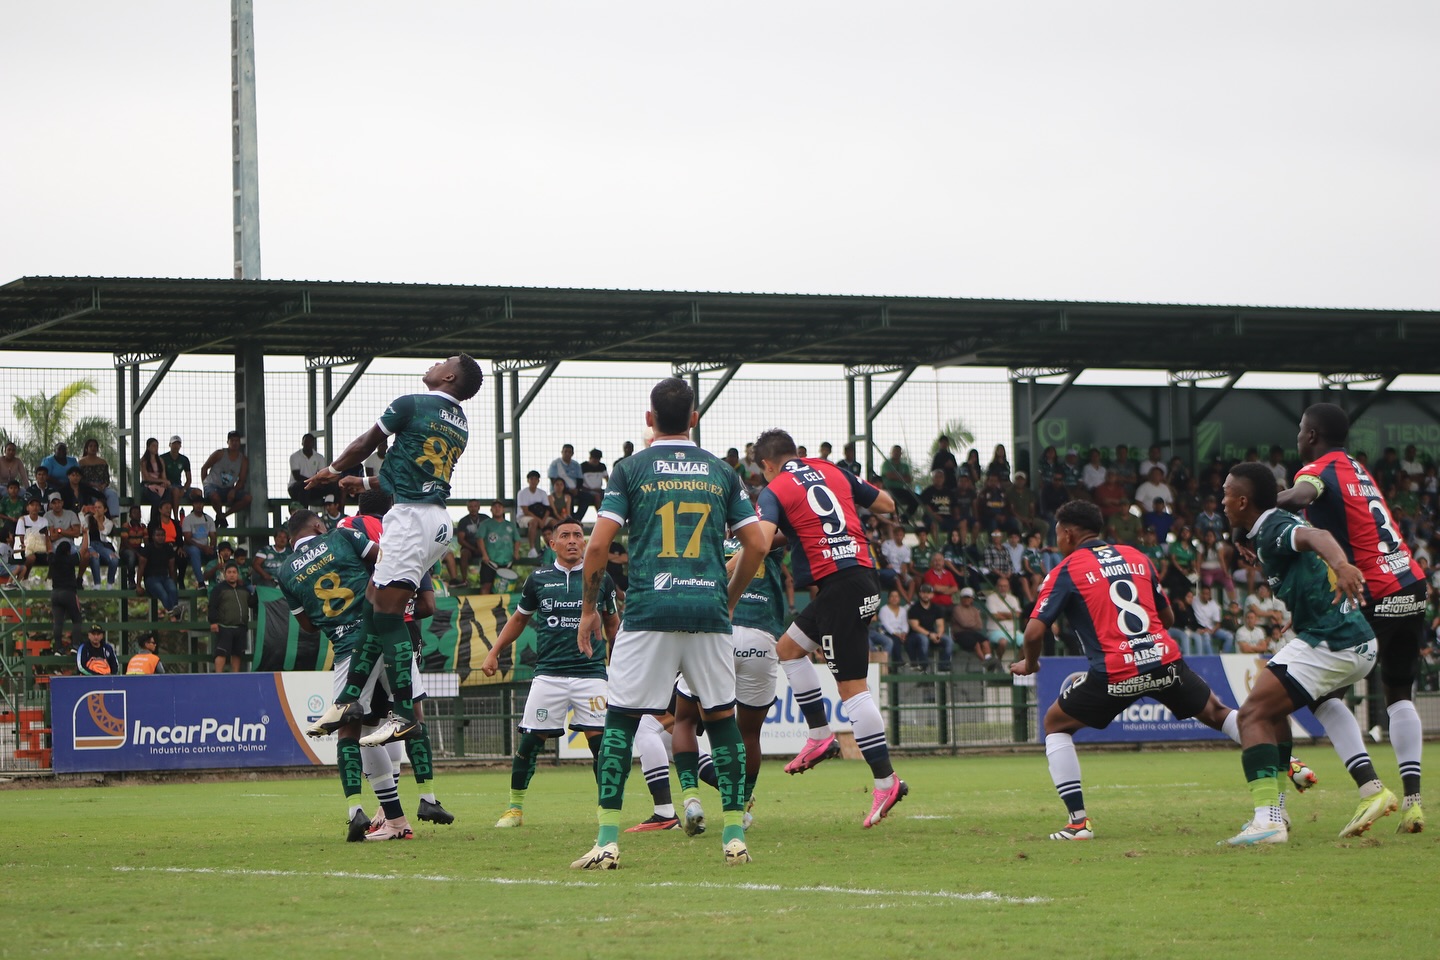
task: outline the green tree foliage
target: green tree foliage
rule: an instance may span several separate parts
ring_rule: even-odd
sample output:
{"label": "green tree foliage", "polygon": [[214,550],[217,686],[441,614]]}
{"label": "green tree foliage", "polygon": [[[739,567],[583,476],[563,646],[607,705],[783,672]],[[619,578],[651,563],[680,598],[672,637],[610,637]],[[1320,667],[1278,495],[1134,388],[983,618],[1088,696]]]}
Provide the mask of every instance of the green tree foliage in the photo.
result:
{"label": "green tree foliage", "polygon": [[56,443],[65,442],[72,456],[80,457],[85,439],[93,438],[99,442],[101,456],[111,463],[115,463],[115,426],[111,419],[91,416],[77,416],[80,399],[98,394],[97,388],[92,381],[83,379],[69,383],[52,395],[42,392],[13,398],[11,412],[19,427],[13,436],[0,428],[0,443],[15,442],[19,455],[31,469],[53,451]]}

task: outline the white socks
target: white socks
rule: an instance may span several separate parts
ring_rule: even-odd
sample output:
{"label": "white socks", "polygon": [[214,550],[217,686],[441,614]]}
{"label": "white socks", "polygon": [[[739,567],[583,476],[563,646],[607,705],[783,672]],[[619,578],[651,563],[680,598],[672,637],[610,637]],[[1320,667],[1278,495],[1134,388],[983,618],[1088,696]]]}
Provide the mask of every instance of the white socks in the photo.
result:
{"label": "white socks", "polygon": [[[1079,822],[1085,818],[1080,766],[1071,735],[1066,732],[1046,735],[1046,755],[1052,780],[1060,797],[1066,804],[1072,822]],[[1070,801],[1074,798],[1082,798],[1082,805],[1078,808],[1071,808]]]}
{"label": "white socks", "polygon": [[[793,660],[781,661],[780,665],[785,672],[797,704],[803,712],[807,712],[807,708],[813,709],[821,700],[819,676],[812,662],[807,658],[801,657]],[[817,726],[811,721],[809,739],[823,739],[831,735],[831,730],[827,722]]]}
{"label": "white socks", "polygon": [[1322,724],[1336,752],[1349,771],[1353,771],[1354,766],[1361,762],[1368,762],[1369,758],[1363,739],[1363,735],[1352,712],[1339,699],[1328,699],[1312,708],[1312,712]]}
{"label": "white socks", "polygon": [[1223,722],[1220,731],[1236,743],[1240,743],[1240,736],[1238,728],[1238,710],[1232,710]]}
{"label": "white socks", "polygon": [[[1413,701],[1401,700],[1387,707],[1390,720],[1389,735],[1396,757],[1402,780],[1411,779],[1416,780],[1420,777],[1423,736],[1421,720]],[[1408,785],[1405,789],[1408,801],[1411,792]]]}

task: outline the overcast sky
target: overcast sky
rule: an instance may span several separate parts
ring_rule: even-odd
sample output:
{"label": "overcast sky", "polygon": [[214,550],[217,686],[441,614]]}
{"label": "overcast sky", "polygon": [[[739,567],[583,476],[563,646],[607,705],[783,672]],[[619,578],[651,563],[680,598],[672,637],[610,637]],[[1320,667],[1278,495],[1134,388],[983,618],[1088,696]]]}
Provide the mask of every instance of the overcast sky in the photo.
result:
{"label": "overcast sky", "polygon": [[[768,2],[760,3],[328,2],[255,0],[263,272],[269,278],[956,296],[1440,308],[1440,108],[1440,3],[986,3]],[[0,181],[6,194],[0,241],[0,284],[24,275],[230,276],[229,0],[102,2],[7,0],[0,9]]]}

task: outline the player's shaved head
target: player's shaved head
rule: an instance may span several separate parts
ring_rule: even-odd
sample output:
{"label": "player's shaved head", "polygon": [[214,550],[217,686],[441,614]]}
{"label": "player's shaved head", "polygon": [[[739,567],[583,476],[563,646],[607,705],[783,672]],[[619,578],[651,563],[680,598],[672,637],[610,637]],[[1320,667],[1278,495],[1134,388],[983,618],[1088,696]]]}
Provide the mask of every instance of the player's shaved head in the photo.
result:
{"label": "player's shaved head", "polygon": [[791,435],[783,429],[774,428],[763,432],[756,440],[754,446],[754,455],[757,460],[778,464],[797,455],[798,449]]}
{"label": "player's shaved head", "polygon": [[1104,526],[1103,515],[1098,505],[1090,501],[1072,500],[1065,503],[1056,511],[1055,518],[1057,525],[1066,525],[1098,537]]}
{"label": "player's shaved head", "polygon": [[289,518],[286,528],[292,541],[299,539],[305,535],[312,527],[319,526],[323,532],[324,525],[317,513],[307,509],[296,510]]}
{"label": "player's shaved head", "polygon": [[1244,487],[1243,492],[1252,507],[1262,513],[1277,506],[1278,486],[1275,476],[1268,466],[1257,462],[1243,462],[1232,468],[1229,475],[1231,479],[1241,482]]}
{"label": "player's shaved head", "polygon": [[652,390],[650,396],[651,411],[653,415],[655,433],[665,436],[687,435],[695,405],[694,391],[683,379],[672,377],[659,381]]}
{"label": "player's shaved head", "polygon": [[1318,403],[1310,406],[1305,410],[1302,419],[1315,434],[1317,439],[1329,447],[1343,446],[1347,440],[1350,423],[1349,417],[1343,408],[1333,403]]}

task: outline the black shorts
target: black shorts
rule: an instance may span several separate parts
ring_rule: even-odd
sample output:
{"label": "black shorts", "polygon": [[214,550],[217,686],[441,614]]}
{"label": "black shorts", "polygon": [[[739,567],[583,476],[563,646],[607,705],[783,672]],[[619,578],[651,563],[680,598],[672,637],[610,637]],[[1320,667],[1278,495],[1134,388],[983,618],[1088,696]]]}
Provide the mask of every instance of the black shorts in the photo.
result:
{"label": "black shorts", "polygon": [[1094,729],[1105,729],[1117,716],[1143,697],[1150,697],[1170,709],[1178,719],[1189,719],[1202,711],[1210,699],[1211,691],[1206,682],[1183,661],[1179,660],[1158,670],[1127,681],[1110,682],[1105,674],[1093,671],[1085,674],[1063,689],[1057,702],[1061,710],[1071,717]]}
{"label": "black shorts", "polygon": [[836,680],[862,680],[869,675],[869,624],[881,605],[879,584],[874,569],[867,567],[850,567],[827,576],[820,582],[817,596],[795,616],[794,626],[822,650]]}
{"label": "black shorts", "polygon": [[1362,608],[1365,618],[1374,630],[1378,644],[1378,663],[1382,683],[1387,687],[1412,688],[1416,678],[1420,657],[1420,650],[1426,630],[1426,588],[1424,583],[1418,583],[1378,601],[1372,601]]}
{"label": "black shorts", "polygon": [[248,643],[248,630],[244,627],[227,627],[221,626],[214,636],[213,645],[213,656],[224,656],[241,657],[245,654]]}

